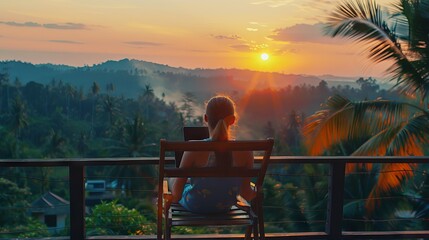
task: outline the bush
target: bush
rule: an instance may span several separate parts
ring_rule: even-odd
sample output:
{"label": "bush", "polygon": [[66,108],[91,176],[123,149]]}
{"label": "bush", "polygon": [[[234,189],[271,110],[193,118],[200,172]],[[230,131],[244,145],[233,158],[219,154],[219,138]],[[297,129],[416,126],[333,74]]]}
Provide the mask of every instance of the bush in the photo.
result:
{"label": "bush", "polygon": [[150,223],[148,220],[135,209],[129,209],[120,204],[118,204],[116,200],[112,202],[104,202],[94,207],[90,216],[86,218],[86,224],[88,231],[87,235],[140,235],[155,234],[155,225]]}

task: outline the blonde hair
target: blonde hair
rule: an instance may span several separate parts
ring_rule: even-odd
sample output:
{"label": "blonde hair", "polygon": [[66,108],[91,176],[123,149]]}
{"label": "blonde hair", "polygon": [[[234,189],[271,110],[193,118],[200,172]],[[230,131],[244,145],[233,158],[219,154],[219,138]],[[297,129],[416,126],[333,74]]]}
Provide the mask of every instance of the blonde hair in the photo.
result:
{"label": "blonde hair", "polygon": [[230,139],[230,133],[229,126],[233,124],[235,120],[236,116],[235,108],[235,104],[232,99],[227,96],[220,95],[211,98],[206,105],[206,113],[208,120],[208,124],[211,130],[212,139],[218,141],[225,141]]}

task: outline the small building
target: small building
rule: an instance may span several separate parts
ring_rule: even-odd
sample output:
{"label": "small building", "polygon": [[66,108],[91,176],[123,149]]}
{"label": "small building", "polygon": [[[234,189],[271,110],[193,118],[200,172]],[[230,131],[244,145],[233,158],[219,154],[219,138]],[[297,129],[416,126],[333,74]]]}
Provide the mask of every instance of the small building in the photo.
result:
{"label": "small building", "polygon": [[49,191],[42,196],[36,200],[31,204],[31,215],[43,223],[47,225],[48,229],[51,233],[56,233],[62,230],[66,227],[65,225],[67,216],[69,216],[70,212],[70,202]]}
{"label": "small building", "polygon": [[90,209],[86,209],[89,210],[96,205],[100,204],[103,201],[112,201],[115,197],[111,189],[115,187],[112,186],[113,183],[109,184],[104,180],[87,180],[85,184],[86,195],[85,200],[85,205]]}
{"label": "small building", "polygon": [[89,195],[103,195],[106,190],[106,181],[102,180],[88,180],[85,184],[85,188]]}

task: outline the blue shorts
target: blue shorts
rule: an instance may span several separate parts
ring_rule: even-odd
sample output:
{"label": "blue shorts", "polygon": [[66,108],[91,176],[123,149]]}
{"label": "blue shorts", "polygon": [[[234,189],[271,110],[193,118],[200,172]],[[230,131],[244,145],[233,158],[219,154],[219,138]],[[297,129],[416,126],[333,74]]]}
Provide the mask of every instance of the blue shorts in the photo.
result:
{"label": "blue shorts", "polygon": [[239,193],[242,180],[241,178],[193,178],[190,183],[185,184],[183,191],[181,200],[179,202],[184,208],[192,212],[201,213],[216,213],[227,212],[237,201],[236,197]]}

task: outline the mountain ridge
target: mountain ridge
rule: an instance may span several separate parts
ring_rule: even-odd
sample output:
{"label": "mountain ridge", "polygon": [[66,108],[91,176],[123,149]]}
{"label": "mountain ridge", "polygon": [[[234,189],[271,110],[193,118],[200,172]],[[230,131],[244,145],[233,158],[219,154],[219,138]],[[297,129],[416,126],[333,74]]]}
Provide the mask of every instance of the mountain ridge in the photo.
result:
{"label": "mountain ridge", "polygon": [[[182,92],[191,91],[198,91],[203,93],[210,94],[222,92],[226,93],[234,91],[239,92],[249,91],[251,87],[255,89],[274,88],[283,88],[289,86],[304,85],[304,84],[317,86],[323,79],[317,76],[294,74],[288,74],[273,72],[265,72],[243,69],[225,69],[221,68],[215,69],[207,69],[201,68],[189,69],[181,67],[173,67],[168,65],[150,62],[142,60],[130,59],[125,58],[120,60],[110,60],[89,66],[74,67],[62,64],[57,65],[48,63],[42,64],[36,64],[14,60],[4,61],[0,61],[0,71],[9,73],[9,82],[12,83],[17,79],[23,84],[33,81],[44,84],[48,84],[54,80],[64,82],[89,92],[94,81],[101,86],[99,89],[104,90],[103,86],[112,83],[116,86],[116,94],[132,97],[137,97],[145,86],[149,85],[156,90],[156,93],[177,91]],[[327,80],[328,84],[336,82]]]}

